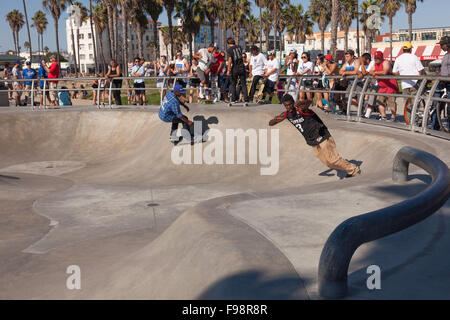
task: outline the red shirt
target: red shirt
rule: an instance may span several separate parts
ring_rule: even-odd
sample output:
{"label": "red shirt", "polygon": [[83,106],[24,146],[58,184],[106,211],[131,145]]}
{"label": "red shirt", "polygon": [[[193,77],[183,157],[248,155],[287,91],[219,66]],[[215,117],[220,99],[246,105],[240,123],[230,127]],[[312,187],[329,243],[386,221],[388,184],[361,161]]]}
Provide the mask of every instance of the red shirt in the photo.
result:
{"label": "red shirt", "polygon": [[[57,62],[53,62],[49,68],[48,78],[51,79],[59,78],[60,74],[60,70],[59,66]],[[50,81],[53,83],[57,83],[57,81]]]}
{"label": "red shirt", "polygon": [[[393,79],[378,79],[379,90],[377,91],[380,93],[386,93],[388,94],[393,93],[397,93],[399,90],[397,80]],[[380,64],[376,64],[375,62],[375,71],[383,71],[383,65],[384,61]],[[387,75],[392,75],[392,73],[391,73]]]}
{"label": "red shirt", "polygon": [[223,63],[222,65],[222,69],[218,71],[219,66],[221,62],[224,63],[225,61],[224,57],[219,53],[215,53],[214,55],[215,61],[211,66],[211,70],[213,73],[217,73],[222,74],[224,69],[223,68]]}

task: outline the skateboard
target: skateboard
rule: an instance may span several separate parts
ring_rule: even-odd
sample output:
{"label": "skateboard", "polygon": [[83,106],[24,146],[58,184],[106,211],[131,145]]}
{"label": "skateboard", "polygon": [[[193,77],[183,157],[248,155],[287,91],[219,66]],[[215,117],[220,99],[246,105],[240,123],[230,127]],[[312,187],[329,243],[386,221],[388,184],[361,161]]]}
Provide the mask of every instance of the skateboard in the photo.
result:
{"label": "skateboard", "polygon": [[205,100],[200,100],[200,103],[203,104],[213,104],[213,101],[208,99],[203,99]]}
{"label": "skateboard", "polygon": [[228,107],[239,105],[243,105],[241,106],[246,107],[248,106],[248,103],[246,102],[230,102],[229,104],[228,102]]}

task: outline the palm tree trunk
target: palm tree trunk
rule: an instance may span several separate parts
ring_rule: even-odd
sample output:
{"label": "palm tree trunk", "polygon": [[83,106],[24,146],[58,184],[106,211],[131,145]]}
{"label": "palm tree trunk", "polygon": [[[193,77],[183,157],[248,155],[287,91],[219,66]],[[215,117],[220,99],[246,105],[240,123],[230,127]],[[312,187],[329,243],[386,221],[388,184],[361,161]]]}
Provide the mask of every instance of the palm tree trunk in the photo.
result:
{"label": "palm tree trunk", "polygon": [[192,33],[189,33],[189,54],[190,60],[188,61],[192,61],[193,53],[192,43],[193,41],[193,37]]}
{"label": "palm tree trunk", "polygon": [[153,41],[155,44],[154,48],[156,55],[157,58],[159,58],[159,45],[158,36],[157,21],[153,21]]}
{"label": "palm tree trunk", "polygon": [[[97,58],[96,43],[94,34],[94,30],[92,18],[93,14],[92,9],[92,0],[89,0],[89,10],[90,14],[89,15],[90,25],[92,37],[93,47],[94,55],[95,73],[98,73],[98,63]],[[101,38],[100,41],[101,43]]]}
{"label": "palm tree trunk", "polygon": [[20,45],[19,36],[19,32],[17,29],[16,31],[17,47],[18,51],[18,55],[20,55]]}
{"label": "palm tree trunk", "polygon": [[349,30],[347,30],[349,29],[345,30],[345,36],[344,51],[346,52],[348,49],[348,44],[349,34]]}
{"label": "palm tree trunk", "polygon": [[125,74],[128,75],[128,67],[127,46],[127,31],[128,19],[125,5],[123,5],[124,0],[122,0],[122,17],[123,21],[122,26],[122,46],[123,66],[123,70],[125,70]]}
{"label": "palm tree trunk", "polygon": [[174,56],[174,46],[173,31],[172,18],[173,8],[171,7],[167,7],[166,9],[168,18],[169,32],[170,44],[171,46],[170,51],[171,55],[170,59],[173,60]]}
{"label": "palm tree trunk", "polygon": [[116,48],[114,42],[114,27],[113,23],[114,23],[113,15],[114,13],[111,6],[108,3],[107,7],[108,23],[109,47],[110,55],[111,60],[112,59],[115,59],[116,55]]}
{"label": "palm tree trunk", "polygon": [[413,41],[412,38],[412,12],[410,12],[412,11],[408,12],[408,17],[409,33],[409,41]]}
{"label": "palm tree trunk", "polygon": [[79,56],[80,58],[79,49],[80,51],[79,38],[80,40],[79,31],[79,27],[77,27],[76,38],[77,36],[77,50],[78,62],[77,60],[78,64],[78,69],[80,72],[81,74],[81,62]]}
{"label": "palm tree trunk", "polygon": [[14,45],[15,49],[14,53],[15,51],[15,55],[18,55],[17,43],[16,39],[16,35],[15,30],[12,30]]}
{"label": "palm tree trunk", "polygon": [[226,53],[226,37],[227,33],[226,22],[224,19],[222,22],[222,51],[223,49]]}
{"label": "palm tree trunk", "polygon": [[[331,53],[334,57],[336,55],[337,45],[337,31],[338,25],[339,9],[339,1],[337,0],[333,0],[332,2],[332,6],[331,27]],[[324,50],[323,53],[325,53]]]}
{"label": "palm tree trunk", "polygon": [[[210,29],[211,39],[211,43],[215,43],[215,38],[214,34],[215,36],[214,30],[215,32],[215,21],[213,20],[214,21],[210,21]],[[192,61],[192,58],[191,59]]]}
{"label": "palm tree trunk", "polygon": [[[118,29],[117,22],[118,10],[116,5],[114,5],[113,8],[113,39],[114,55],[114,59],[117,60],[118,58]],[[125,22],[123,21],[122,21],[123,23]]]}
{"label": "palm tree trunk", "polygon": [[30,30],[29,25],[25,0],[21,1],[23,2],[24,11],[26,23],[28,36],[29,46],[30,60],[29,60],[31,63],[32,59],[32,46]]}
{"label": "palm tree trunk", "polygon": [[144,57],[143,46],[143,34],[142,27],[138,22],[137,28],[138,46],[139,55],[141,58]]}
{"label": "palm tree trunk", "polygon": [[260,25],[260,42],[259,40],[260,44],[260,52],[262,52],[262,28],[263,30],[262,23],[262,9],[263,8],[259,7],[259,11]]}
{"label": "palm tree trunk", "polygon": [[321,29],[321,50],[324,54],[325,50],[325,29]]}
{"label": "palm tree trunk", "polygon": [[74,65],[75,73],[77,76],[78,72],[77,57],[75,49],[75,39],[73,29],[72,22],[74,21],[71,21],[71,30],[72,48],[73,61]]}
{"label": "palm tree trunk", "polygon": [[274,37],[273,41],[274,45],[274,51],[278,50],[277,49],[276,43],[277,37],[277,29],[276,27],[278,23],[278,16],[276,13],[275,18],[275,24],[273,28],[274,32]]}
{"label": "palm tree trunk", "polygon": [[[106,62],[104,54],[103,45],[101,40],[100,39],[99,43],[100,47],[100,54],[102,58],[102,63],[103,61],[102,68],[103,72],[107,71],[106,70],[105,67],[107,63]],[[102,33],[99,29],[96,34],[102,39]]]}
{"label": "palm tree trunk", "polygon": [[59,36],[58,20],[56,19],[54,19],[55,34],[56,38],[57,57],[58,66],[59,64],[60,66],[60,52],[59,43],[59,39],[58,34]]}
{"label": "palm tree trunk", "polygon": [[392,53],[393,48],[392,39],[393,20],[393,16],[390,16],[389,19],[390,35],[390,61],[392,65],[393,58]]}

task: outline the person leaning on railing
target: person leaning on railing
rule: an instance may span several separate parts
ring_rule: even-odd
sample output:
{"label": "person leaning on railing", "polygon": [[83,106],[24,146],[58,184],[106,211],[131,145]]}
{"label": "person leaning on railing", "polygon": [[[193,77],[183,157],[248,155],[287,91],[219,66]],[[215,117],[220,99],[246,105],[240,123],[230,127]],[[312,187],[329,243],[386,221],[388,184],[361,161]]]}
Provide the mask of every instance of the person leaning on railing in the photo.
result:
{"label": "person leaning on railing", "polygon": [[[438,44],[440,45],[442,50],[446,52],[444,58],[442,59],[441,70],[439,75],[443,77],[450,77],[450,56],[449,51],[450,41],[450,37],[445,36],[441,38]],[[437,88],[435,94],[434,92],[434,97],[442,97],[442,92],[445,88],[447,90],[447,94],[450,95],[450,81],[440,81]],[[440,130],[440,126],[437,120],[437,112],[434,112],[432,116],[431,125],[434,130]],[[438,101],[433,101],[432,107],[435,108],[437,107]],[[440,105],[442,108],[445,103],[441,101]]]}
{"label": "person leaning on railing", "polygon": [[[108,79],[112,79],[112,88],[114,89],[118,89],[122,88],[122,83],[124,82],[120,79],[114,79],[122,76],[121,68],[114,59],[112,59],[109,66],[108,67],[108,71],[105,77]],[[113,90],[112,92],[116,105],[122,105],[121,98],[121,91],[119,90]]]}
{"label": "person leaning on railing", "polygon": [[[379,76],[387,76],[392,75],[391,65],[389,61],[384,59],[383,54],[380,50],[375,53],[375,62],[374,69],[370,70],[370,74],[373,75],[378,82],[379,90],[378,88],[378,93],[394,94],[399,92],[397,80],[393,79],[380,79]],[[390,96],[378,96],[377,103],[379,109],[381,114],[380,120],[387,120],[386,111],[387,106],[389,106],[392,114],[390,121],[396,121],[396,110],[397,108],[396,97]]]}
{"label": "person leaning on railing", "polygon": [[[51,79],[56,79],[60,77],[60,68],[58,63],[57,63],[55,55],[51,55],[50,58],[51,64],[49,68],[46,64],[41,62],[41,64],[48,74],[48,78]],[[49,93],[51,100],[50,104],[53,106],[58,106],[59,104],[58,100],[59,100],[57,93],[57,87],[58,81],[49,81]]]}

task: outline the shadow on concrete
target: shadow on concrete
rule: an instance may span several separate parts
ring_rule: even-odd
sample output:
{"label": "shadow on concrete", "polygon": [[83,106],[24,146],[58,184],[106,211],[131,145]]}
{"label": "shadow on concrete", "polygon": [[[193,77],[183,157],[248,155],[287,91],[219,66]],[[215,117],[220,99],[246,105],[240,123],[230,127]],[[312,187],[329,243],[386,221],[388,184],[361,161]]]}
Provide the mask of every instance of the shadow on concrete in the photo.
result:
{"label": "shadow on concrete", "polygon": [[[216,116],[212,116],[207,119],[202,115],[197,115],[193,117],[194,125],[194,137],[201,136],[203,137],[203,142],[209,141],[208,140],[208,138],[207,131],[211,129],[209,125],[214,124],[218,124],[219,122],[218,118]],[[200,128],[201,132],[198,132]]]}
{"label": "shadow on concrete", "polygon": [[[450,268],[450,258],[447,253],[450,249],[450,237],[449,233],[450,219],[450,200],[441,209],[422,221],[408,228],[386,237],[363,245],[368,247],[364,255],[352,260],[350,264],[355,264],[360,267],[348,275],[349,294],[347,298],[404,299],[450,299],[450,292],[448,288],[450,280],[446,284],[442,283],[443,273],[447,273]],[[417,182],[408,184],[374,187],[374,191],[381,191],[384,198],[389,197],[390,195],[402,198],[399,202],[410,198],[424,190],[431,181],[431,176],[423,174],[409,175],[409,180]],[[368,290],[366,282],[369,276],[366,268],[371,265],[378,265],[381,270],[381,290]]]}
{"label": "shadow on concrete", "polygon": [[[320,176],[324,176],[331,177],[336,175],[341,180],[347,177],[347,173],[344,171],[333,169],[328,169],[318,174]],[[363,161],[353,160],[347,160],[347,161],[360,167],[362,165]],[[336,174],[332,173],[335,172],[336,172]]]}
{"label": "shadow on concrete", "polygon": [[249,271],[238,273],[224,278],[213,284],[200,295],[197,299],[204,300],[219,300],[223,299],[238,300],[283,300],[308,299],[304,285],[305,280],[293,275],[288,275],[274,279],[269,277],[259,270],[249,270]]}

